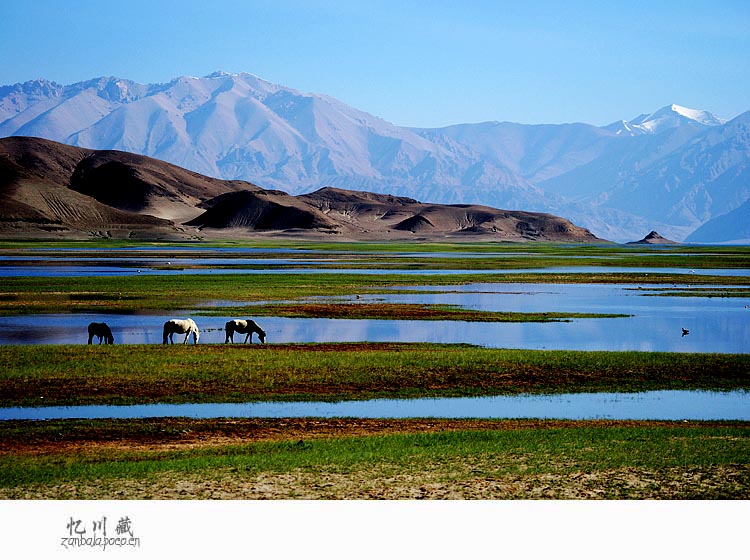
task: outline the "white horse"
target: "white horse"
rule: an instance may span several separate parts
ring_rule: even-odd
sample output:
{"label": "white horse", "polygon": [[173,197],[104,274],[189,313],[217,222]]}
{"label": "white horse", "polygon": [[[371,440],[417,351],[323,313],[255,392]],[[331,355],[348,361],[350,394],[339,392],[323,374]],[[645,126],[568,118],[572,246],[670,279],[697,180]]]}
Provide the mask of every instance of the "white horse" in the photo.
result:
{"label": "white horse", "polygon": [[92,344],[93,337],[96,336],[99,340],[99,344],[114,344],[114,338],[110,328],[106,323],[99,323],[93,322],[88,325],[88,344]]}
{"label": "white horse", "polygon": [[225,343],[232,342],[233,344],[233,336],[235,332],[242,334],[246,334],[245,343],[247,343],[249,338],[251,344],[252,342],[252,334],[256,332],[261,343],[265,343],[266,335],[265,331],[255,322],[249,319],[247,320],[230,320],[225,324],[226,336]]}
{"label": "white horse", "polygon": [[174,334],[185,334],[184,344],[187,344],[189,336],[192,332],[194,344],[198,343],[200,332],[196,324],[192,319],[189,318],[184,320],[176,319],[169,320],[164,324],[163,337],[163,344],[171,343],[174,344],[173,337]]}

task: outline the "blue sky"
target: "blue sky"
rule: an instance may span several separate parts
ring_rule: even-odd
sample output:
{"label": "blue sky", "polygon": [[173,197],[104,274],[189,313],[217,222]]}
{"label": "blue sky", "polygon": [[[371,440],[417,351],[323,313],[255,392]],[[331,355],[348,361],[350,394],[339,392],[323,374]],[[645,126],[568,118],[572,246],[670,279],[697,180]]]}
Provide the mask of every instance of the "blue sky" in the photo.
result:
{"label": "blue sky", "polygon": [[115,76],[145,83],[163,83],[181,75],[204,76],[216,70],[253,73],[267,80],[304,91],[323,93],[402,126],[433,126],[494,120],[527,123],[585,122],[602,125],[675,103],[730,118],[750,109],[750,1],[582,1],[409,1],[197,0],[103,2],[99,0],[0,0],[0,85],[6,85],[42,77],[65,84],[102,76]]}

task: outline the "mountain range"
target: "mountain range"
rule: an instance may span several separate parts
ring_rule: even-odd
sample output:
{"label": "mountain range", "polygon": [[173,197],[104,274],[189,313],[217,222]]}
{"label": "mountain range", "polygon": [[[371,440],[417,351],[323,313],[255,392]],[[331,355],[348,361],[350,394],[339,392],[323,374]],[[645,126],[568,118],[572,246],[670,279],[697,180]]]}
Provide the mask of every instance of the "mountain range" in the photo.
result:
{"label": "mountain range", "polygon": [[42,79],[0,88],[0,137],[30,135],[88,149],[121,151],[150,156],[213,178],[239,180],[300,196],[327,187],[384,194],[443,204],[477,204],[506,209],[548,213],[562,216],[605,239],[629,242],[655,229],[670,239],[691,241],[691,234],[710,220],[713,226],[699,235],[702,242],[729,241],[744,238],[736,228],[736,214],[750,198],[750,111],[726,121],[707,112],[674,105],[602,127],[586,124],[528,125],[504,122],[462,124],[432,129],[400,127],[324,95],[307,93],[271,83],[250,74],[217,72],[203,78],[181,77],[164,84],[142,84],[110,76],[65,86]]}
{"label": "mountain range", "polygon": [[247,182],[211,178],[153,158],[121,151],[85,149],[34,137],[9,137],[0,139],[0,238],[99,237],[125,239],[238,239],[266,235],[355,240],[426,240],[452,238],[512,241],[542,240],[564,242],[600,242],[591,232],[550,214],[502,210],[480,205],[444,205],[421,202],[405,197],[325,187],[308,194],[293,196],[279,190],[268,190]]}

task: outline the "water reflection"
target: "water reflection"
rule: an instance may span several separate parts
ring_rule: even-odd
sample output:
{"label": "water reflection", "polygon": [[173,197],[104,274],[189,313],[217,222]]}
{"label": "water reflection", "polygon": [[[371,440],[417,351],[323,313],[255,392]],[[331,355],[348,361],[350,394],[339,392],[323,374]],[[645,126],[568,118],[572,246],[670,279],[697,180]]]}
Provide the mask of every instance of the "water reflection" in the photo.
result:
{"label": "water reflection", "polygon": [[750,393],[743,391],[721,392],[695,391],[654,391],[639,393],[602,393],[423,399],[398,400],[378,399],[366,401],[312,402],[172,404],[22,408],[0,408],[0,420],[37,420],[68,419],[181,417],[198,418],[263,418],[308,417],[330,418],[341,417],[368,418],[491,418],[495,419],[526,418],[583,420],[604,419],[627,420],[750,420]]}
{"label": "water reflection", "polygon": [[[96,276],[215,274],[261,274],[310,273],[383,275],[403,273],[423,275],[446,274],[519,274],[524,273],[579,274],[634,273],[646,277],[650,274],[665,274],[684,275],[688,280],[691,275],[750,276],[750,269],[690,269],[675,267],[633,267],[581,265],[537,268],[459,269],[426,269],[400,268],[401,258],[452,258],[470,261],[477,258],[517,258],[532,253],[387,253],[395,260],[381,263],[384,269],[357,268],[358,262],[348,262],[335,252],[322,251],[247,249],[170,250],[163,248],[151,250],[140,249],[124,250],[122,256],[104,257],[101,250],[68,250],[66,256],[56,256],[54,250],[44,250],[50,254],[43,256],[0,256],[0,277],[63,277]],[[558,258],[586,260],[590,258],[611,259],[616,262],[617,257],[586,256],[582,255],[570,256],[557,255],[544,257],[552,260]],[[353,255],[382,255],[381,252],[350,252]],[[339,267],[352,266],[352,268],[324,268],[334,264]]]}
{"label": "water reflection", "polygon": [[[580,266],[516,269],[420,269],[396,268],[378,269],[356,268],[322,268],[327,264],[345,265],[350,263],[321,260],[309,261],[274,259],[186,259],[181,263],[175,259],[168,265],[161,261],[157,264],[149,262],[124,264],[108,264],[106,259],[95,259],[89,264],[69,264],[76,259],[62,259],[58,264],[50,265],[49,258],[37,265],[30,262],[0,266],[0,277],[68,277],[103,276],[169,275],[254,274],[350,274],[373,275],[401,274],[420,275],[469,275],[530,274],[609,274],[626,273],[641,274],[646,277],[650,274],[683,275],[688,282],[691,275],[738,276],[750,276],[750,269],[704,269],[692,271],[682,268],[663,268]],[[188,268],[162,268],[184,266]],[[206,268],[189,268],[198,265]],[[116,259],[110,259],[114,262],[123,262]]]}
{"label": "water reflection", "polygon": [[[254,317],[267,332],[269,343],[329,342],[416,342],[465,343],[497,348],[744,353],[750,353],[750,313],[743,298],[645,297],[651,287],[612,285],[478,284],[430,290],[419,287],[420,293],[363,296],[360,301],[376,300],[397,303],[450,304],[472,309],[495,311],[624,313],[632,316],[626,318],[586,319],[553,323],[479,323],[444,321],[350,320],[336,319],[293,319],[278,317]],[[79,344],[87,341],[86,328],[89,322],[108,322],[118,344],[161,344],[163,323],[170,318],[188,316],[191,312],[183,310],[164,315],[81,314],[60,314],[0,317],[0,344]],[[201,329],[201,343],[224,343],[224,323],[231,317],[203,317],[192,314]],[[689,336],[682,336],[682,327],[690,331]]]}

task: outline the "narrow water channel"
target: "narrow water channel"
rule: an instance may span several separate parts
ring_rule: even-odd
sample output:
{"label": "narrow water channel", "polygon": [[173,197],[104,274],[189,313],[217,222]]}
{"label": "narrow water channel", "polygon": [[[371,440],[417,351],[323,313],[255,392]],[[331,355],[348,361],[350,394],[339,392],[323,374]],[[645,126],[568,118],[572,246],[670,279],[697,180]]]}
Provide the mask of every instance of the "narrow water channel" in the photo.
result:
{"label": "narrow water channel", "polygon": [[750,391],[715,392],[707,391],[651,391],[638,393],[592,393],[549,395],[530,395],[463,398],[435,398],[399,400],[379,399],[362,401],[322,402],[285,402],[170,404],[157,404],[122,406],[20,407],[0,408],[0,420],[107,419],[126,419],[168,417],[186,417],[199,419],[220,418],[280,418],[297,417],[340,418],[411,418],[558,419],[581,420],[609,419],[616,420],[663,420],[668,421],[691,420],[750,420]]}

